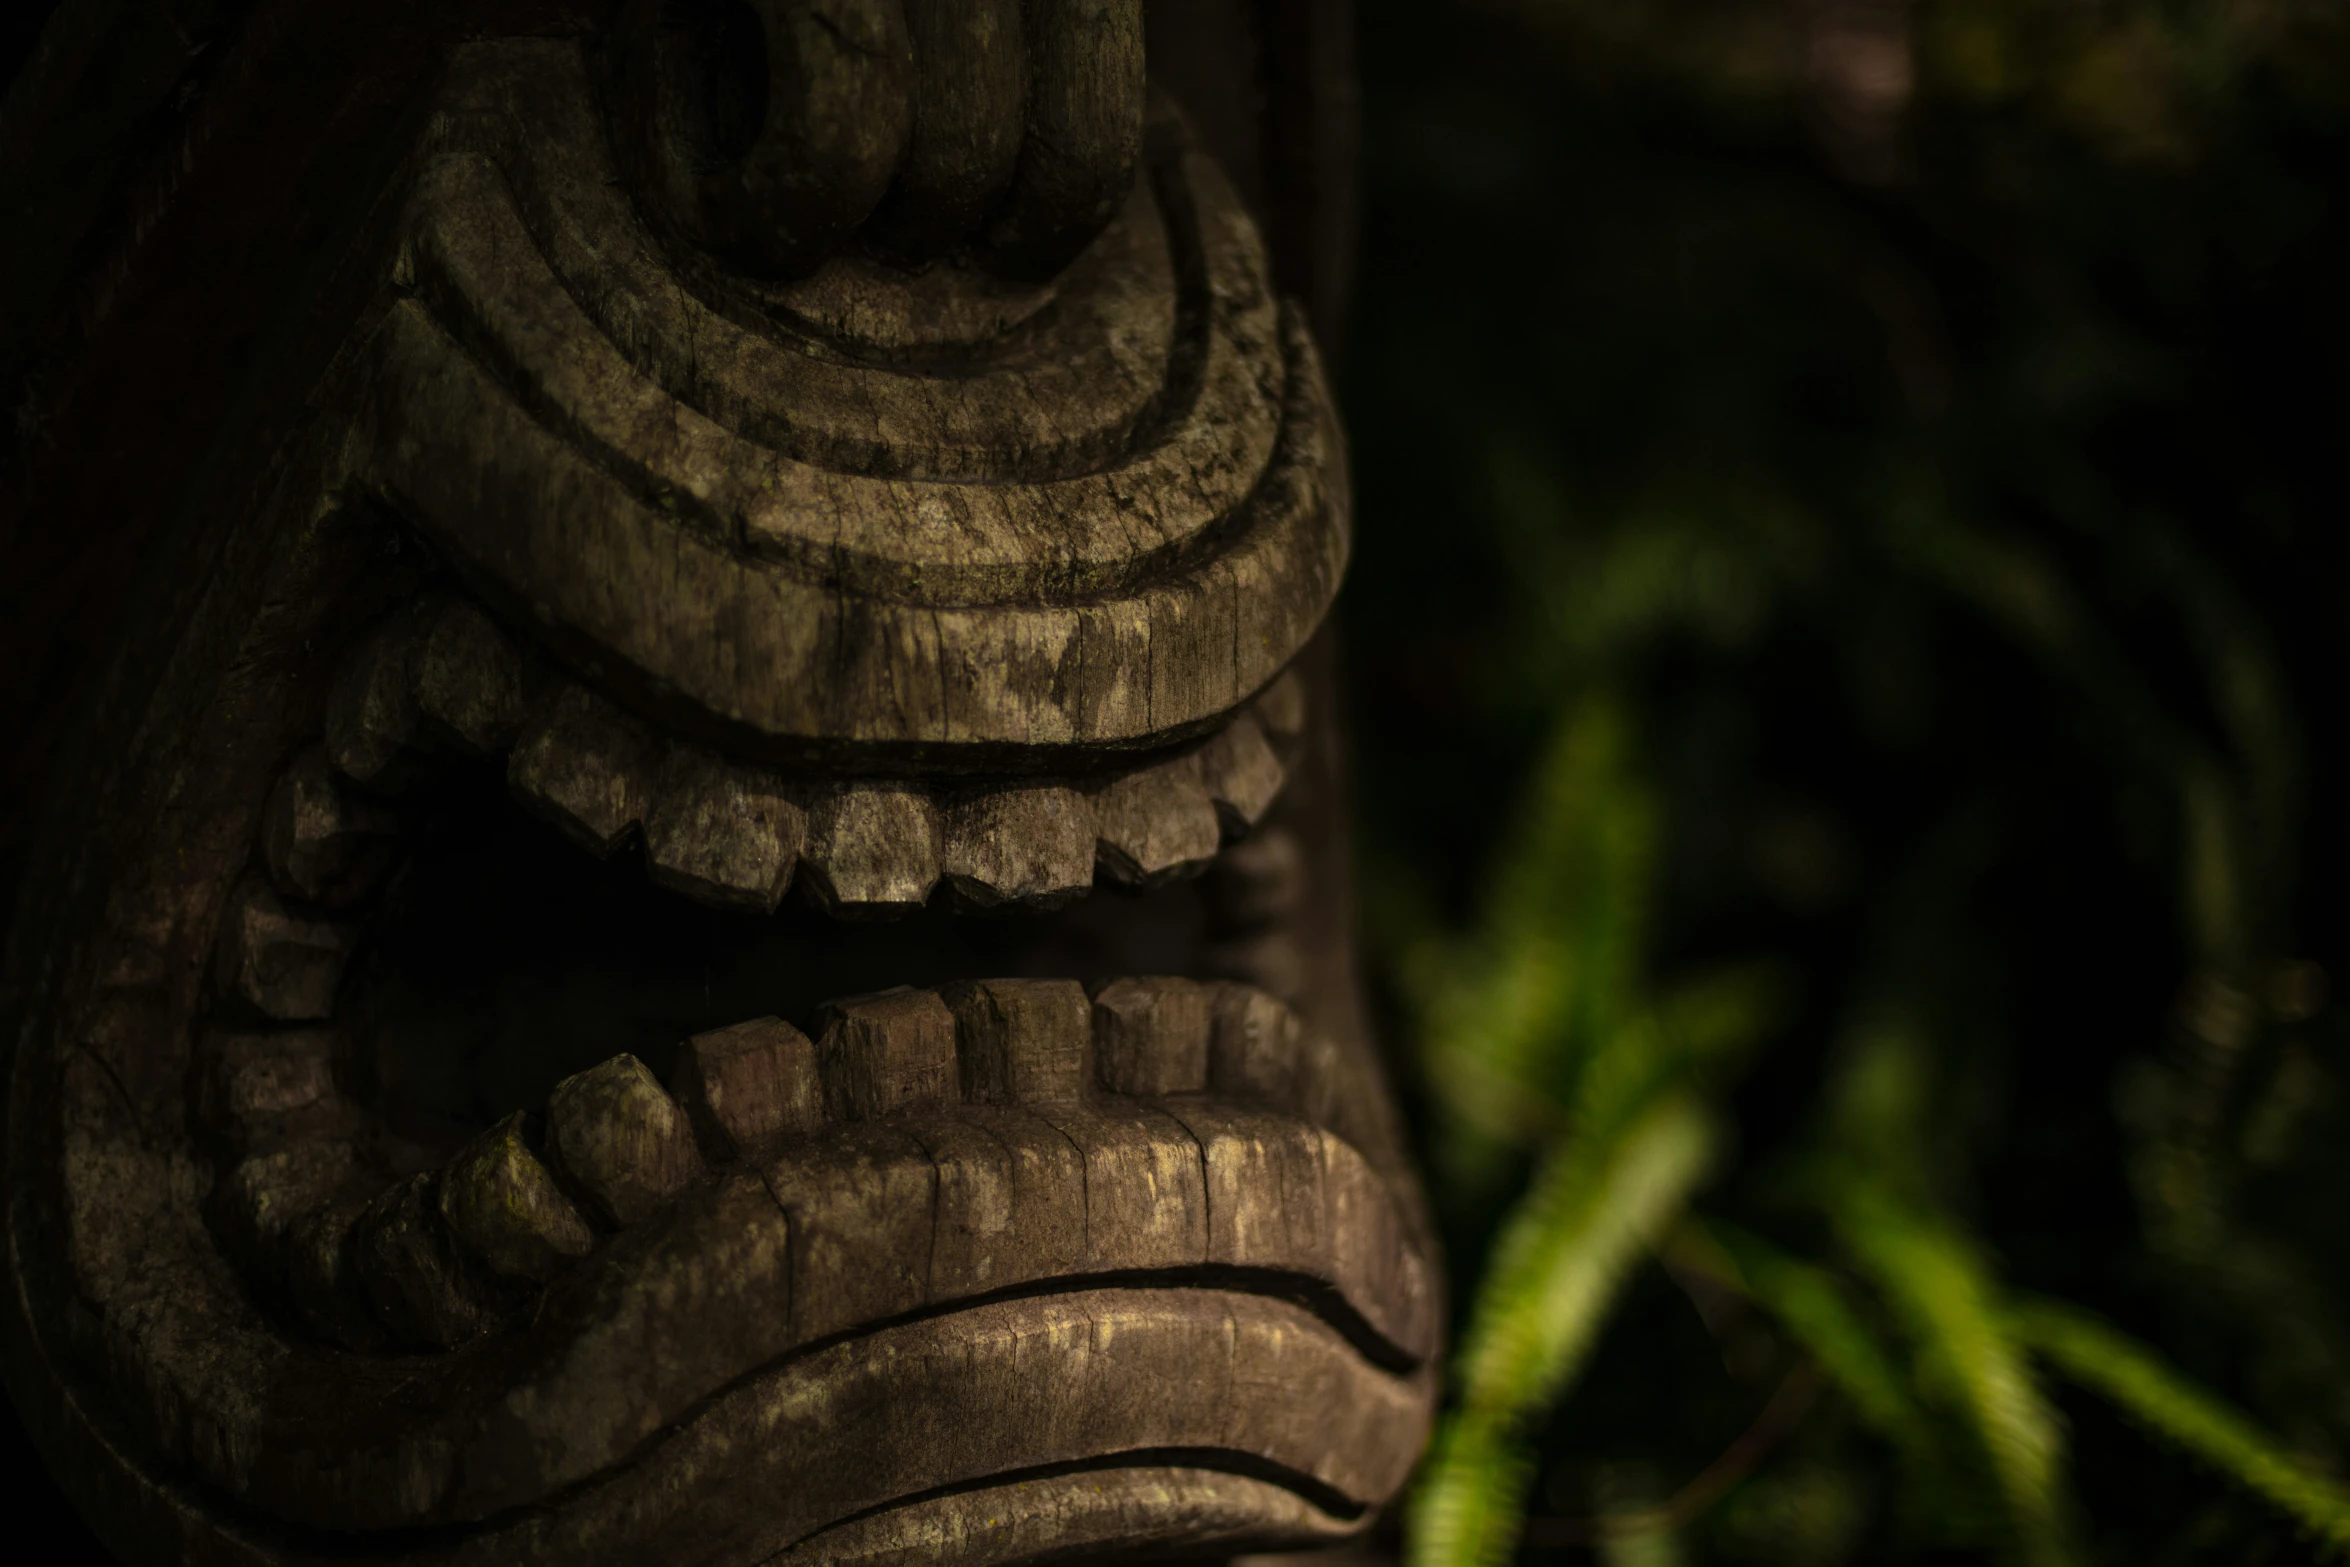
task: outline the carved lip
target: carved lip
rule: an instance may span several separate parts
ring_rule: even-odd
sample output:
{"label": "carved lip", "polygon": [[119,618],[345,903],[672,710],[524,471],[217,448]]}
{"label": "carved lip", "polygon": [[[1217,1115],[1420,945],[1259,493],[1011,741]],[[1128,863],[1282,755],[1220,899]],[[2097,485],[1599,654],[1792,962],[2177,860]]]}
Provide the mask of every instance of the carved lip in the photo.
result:
{"label": "carved lip", "polygon": [[[1411,1211],[1392,1186],[1399,1153],[1376,1079],[1269,996],[1245,986],[1125,978],[1088,993],[1071,981],[1007,980],[849,998],[824,1008],[816,1041],[770,1017],[689,1041],[666,1092],[628,1055],[558,1084],[542,1119],[509,1116],[447,1160],[354,1208],[331,1197],[359,1173],[332,1120],[286,1120],[216,1193],[249,1261],[281,1258],[296,1313],[333,1336],[453,1346],[425,1359],[294,1346],[269,1381],[236,1488],[289,1522],[372,1530],[473,1523],[607,1484],[632,1494],[684,1444],[742,1441],[788,1472],[837,1461],[838,1422],[805,1413],[849,1383],[888,1388],[917,1408],[941,1398],[937,1361],[995,1322],[1041,1384],[973,1386],[945,1455],[895,1490],[846,1489],[856,1511],[934,1487],[1131,1449],[1229,1449],[1232,1463],[1297,1475],[1325,1513],[1385,1497],[1396,1432],[1426,1413],[1419,1373],[1438,1341],[1436,1293]],[[1277,1420],[1292,1366],[1371,1423],[1348,1435]],[[1131,1364],[1110,1353],[1127,1317],[1161,1357]],[[804,1431],[793,1442],[709,1435],[746,1419]],[[291,1081],[284,1049],[251,1052],[263,1086]],[[1106,1291],[1123,1303],[1107,1318],[1067,1303]],[[786,1510],[759,1528],[829,1524]]]}
{"label": "carved lip", "polygon": [[[1271,1479],[1343,1521],[1392,1493],[1426,1416],[1432,1284],[1381,1183],[1349,1147],[1286,1118],[1199,1102],[917,1116],[863,1128],[695,1189],[660,1221],[624,1234],[551,1290],[526,1330],[425,1362],[297,1353],[274,1380],[243,1494],[287,1522],[377,1531],[453,1522],[510,1542],[551,1532],[599,1536],[659,1494],[664,1516],[642,1528],[693,1531],[695,1517],[725,1512],[731,1531],[764,1531],[767,1552],[871,1511],[1056,1465],[1102,1464],[1134,1451],[1221,1455],[1211,1466]],[[974,1291],[974,1259],[993,1239],[1013,1281]],[[990,1179],[1002,1183],[1000,1228],[981,1236]]]}
{"label": "carved lip", "polygon": [[[481,1539],[558,1554],[571,1540],[605,1540],[624,1529],[632,1493],[650,1489],[681,1503],[659,1547],[714,1560],[860,1561],[943,1524],[966,1538],[977,1560],[1011,1560],[1099,1545],[1242,1543],[1294,1546],[1349,1533],[1401,1483],[1428,1417],[1427,1375],[1394,1376],[1369,1368],[1308,1312],[1255,1294],[1105,1287],[977,1306],[944,1318],[890,1325],[747,1379],[713,1399],[618,1483],[574,1491],[555,1517],[512,1520]],[[1177,1486],[1151,1472],[1188,1471]],[[1206,1520],[1184,1504],[1212,1500]]]}
{"label": "carved lip", "polygon": [[828,1527],[772,1559],[779,1564],[827,1563],[829,1567],[947,1559],[967,1567],[993,1567],[1095,1549],[1144,1553],[1172,1548],[1236,1552],[1342,1541],[1360,1528],[1360,1513],[1344,1506],[1328,1510],[1289,1475],[1266,1476],[1229,1467],[1222,1455],[1140,1451],[1117,1454],[1108,1462],[1004,1474],[978,1487],[948,1487],[872,1510]]}
{"label": "carved lip", "polygon": [[[198,1118],[226,1151],[209,1218],[281,1325],[223,1479],[245,1505],[294,1528],[366,1532],[378,1548],[485,1561],[534,1554],[621,1561],[690,1549],[717,1560],[851,1560],[923,1529],[979,1530],[974,1560],[1082,1545],[1088,1529],[1293,1544],[1343,1533],[1396,1488],[1428,1416],[1438,1302],[1389,1108],[1374,1071],[1252,986],[1180,979],[978,981],[841,999],[799,1031],[769,1016],[696,1036],[663,1084],[625,1054],[578,1074],[429,1167],[384,1162],[385,1125],[346,1099],[349,985],[300,975],[304,929],[358,929],[369,876],[338,834],[409,840],[386,823],[446,794],[447,763],[503,796],[482,756],[504,756],[511,793],[590,848],[641,847],[653,884],[564,849],[504,803],[483,819],[486,838],[548,848],[507,879],[538,886],[551,864],[628,882],[650,916],[683,917],[671,891],[702,899],[744,930],[777,931],[775,862],[743,851],[746,815],[796,798],[783,782],[640,729],[633,745],[670,756],[642,795],[611,788],[611,754],[536,714],[593,699],[567,677],[525,676],[495,624],[464,599],[426,598],[360,644],[329,707],[326,744],[286,772],[220,953],[221,1014],[205,1034]],[[1117,778],[1087,790],[1084,875],[1028,884],[971,867],[1026,864],[1017,820],[931,815],[914,905],[958,865],[957,898],[1032,911],[990,929],[1040,933],[1198,894],[1185,874],[1262,859],[1281,831],[1217,850],[1229,822],[1210,808],[1204,848],[1172,854],[1164,799],[1133,802],[1130,840],[1101,803]],[[858,903],[850,863],[800,828],[800,870],[834,914]],[[432,924],[450,901],[415,893],[413,860],[376,920]],[[889,955],[937,913],[881,928],[797,915]],[[734,784],[665,819],[667,794],[715,771]],[[1162,1509],[1213,1504],[1206,1537]],[[1095,869],[1141,896],[1087,900]],[[883,832],[866,845],[873,865],[911,846]]]}

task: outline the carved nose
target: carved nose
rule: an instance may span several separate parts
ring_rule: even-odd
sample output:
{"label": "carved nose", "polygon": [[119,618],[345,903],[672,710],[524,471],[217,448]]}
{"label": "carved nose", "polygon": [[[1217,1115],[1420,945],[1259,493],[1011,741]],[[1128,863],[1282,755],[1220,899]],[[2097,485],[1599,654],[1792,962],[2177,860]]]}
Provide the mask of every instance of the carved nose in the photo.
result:
{"label": "carved nose", "polygon": [[804,274],[853,239],[890,260],[917,266],[964,247],[991,268],[1017,276],[1047,277],[1064,267],[1114,215],[1132,180],[1143,137],[1144,79],[1141,0],[630,0],[612,42],[616,118],[643,201],[669,229],[748,274]]}

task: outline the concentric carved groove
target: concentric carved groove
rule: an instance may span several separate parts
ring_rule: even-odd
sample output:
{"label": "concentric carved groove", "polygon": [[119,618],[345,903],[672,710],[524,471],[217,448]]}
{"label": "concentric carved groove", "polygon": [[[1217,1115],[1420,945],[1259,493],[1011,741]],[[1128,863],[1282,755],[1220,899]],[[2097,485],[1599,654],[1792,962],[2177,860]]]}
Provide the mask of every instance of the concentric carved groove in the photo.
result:
{"label": "concentric carved groove", "polygon": [[[945,377],[837,363],[737,325],[693,298],[652,254],[585,238],[629,233],[627,204],[561,140],[529,139],[509,158],[530,158],[519,186],[545,194],[548,234],[574,269],[560,274],[518,205],[514,175],[487,151],[450,152],[424,183],[414,265],[436,319],[495,367],[533,411],[649,498],[690,509],[713,532],[804,574],[830,576],[857,590],[939,604],[1102,592],[1145,579],[1242,503],[1271,455],[1280,410],[1264,378],[1280,374],[1275,305],[1263,284],[1263,253],[1225,191],[1195,220],[1189,189],[1222,181],[1196,156],[1164,180],[1178,222],[1162,226],[1160,201],[1138,189],[1116,253],[1099,260],[1099,286],[1059,303],[1069,339]],[[1167,247],[1201,248],[1196,347],[1172,340],[1177,300]],[[1178,400],[1163,431],[1151,416],[1167,395]],[[1182,386],[1191,357],[1204,357],[1196,389]],[[625,296],[625,328],[609,324]]]}
{"label": "concentric carved groove", "polygon": [[[466,571],[525,601],[567,646],[668,716],[735,749],[1143,746],[1198,733],[1269,681],[1316,626],[1334,591],[1347,548],[1342,453],[1310,341],[1269,296],[1261,247],[1213,166],[1176,140],[1155,156],[1157,174],[1036,319],[951,371],[858,362],[770,323],[760,331],[702,302],[673,274],[573,138],[514,141],[494,109],[461,107],[418,190],[410,268],[422,297],[396,302],[376,334],[354,478],[386,487]],[[471,94],[586,115],[584,74],[570,45],[518,44],[487,51]],[[848,448],[806,447],[810,420],[855,426]]]}
{"label": "concentric carved groove", "polygon": [[[559,285],[637,374],[735,434],[790,460],[848,475],[1030,482],[1085,473],[1113,460],[1198,399],[1212,299],[1252,316],[1224,328],[1261,349],[1272,326],[1256,240],[1222,203],[1215,235],[1202,239],[1183,146],[1169,129],[1151,180],[1137,187],[1088,255],[1052,283],[1022,290],[950,265],[910,278],[846,255],[789,291],[758,290],[662,248],[640,225],[593,148],[598,134],[573,62],[551,57],[540,70],[486,73],[464,100],[493,173],[486,188],[460,173],[444,193],[456,204],[421,212],[432,251],[463,239],[477,189],[520,222],[525,266]],[[842,328],[886,305],[904,316],[889,330],[920,345],[914,363],[896,365],[862,341],[833,346]],[[482,296],[469,288],[454,306]]]}
{"label": "concentric carved groove", "polygon": [[[1138,745],[1173,739],[1212,723],[1273,678],[1318,622],[1344,566],[1343,493],[1331,494],[1337,439],[1310,342],[1286,324],[1291,397],[1271,473],[1241,508],[1230,548],[1125,596],[1046,606],[941,607],[851,597],[836,584],[796,581],[702,537],[639,501],[564,442],[528,419],[415,303],[395,307],[380,338],[385,396],[414,392],[418,406],[378,429],[377,471],[454,554],[494,580],[530,582],[559,630],[625,657],[637,686],[684,702],[753,749],[772,740],[1005,746]],[[651,581],[662,588],[658,618],[612,599],[610,583]],[[438,454],[477,441],[497,453],[465,477]],[[434,518],[455,513],[475,519],[462,537],[442,533]]]}

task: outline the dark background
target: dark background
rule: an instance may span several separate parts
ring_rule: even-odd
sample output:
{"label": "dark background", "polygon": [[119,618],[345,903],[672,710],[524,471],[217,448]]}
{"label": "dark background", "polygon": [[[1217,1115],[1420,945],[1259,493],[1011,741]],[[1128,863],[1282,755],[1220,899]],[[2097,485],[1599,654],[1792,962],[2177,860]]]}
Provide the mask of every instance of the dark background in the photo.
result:
{"label": "dark background", "polygon": [[[1502,876],[1533,854],[1527,791],[1562,724],[1597,695],[1624,713],[1657,839],[1650,978],[1759,961],[1781,989],[1726,1103],[1736,1150],[1700,1203],[1840,1267],[1836,1244],[1786,1186],[1820,1150],[1825,1096],[1862,1020],[1898,1014],[1925,1040],[1927,1185],[2008,1284],[2092,1305],[2249,1409],[2306,1459],[2339,1474],[2345,1434],[2342,1021],[2324,993],[2347,969],[2345,405],[2350,33],[2330,6],[1917,0],[1513,0],[1439,7],[1364,3],[1365,213],[1347,373],[1362,539],[1346,600],[1371,955],[1407,1048],[1439,1031],[1407,970],[1431,938],[1473,953]],[[1658,1269],[1635,1278],[1585,1381],[1539,1435],[1533,1513],[1573,1517],[1628,1469],[1669,1491],[1725,1452],[1761,1400],[1687,1291]],[[1749,1483],[1684,1531],[1686,1560],[1985,1560],[1998,1546],[1978,1499],[1929,1497],[1828,1399]],[[2121,1562],[2308,1560],[2291,1529],[2087,1401],[2060,1393],[2087,1555]],[[1464,1311],[1536,1133],[1498,1159],[1465,1124],[1440,1061],[1418,1085]]]}

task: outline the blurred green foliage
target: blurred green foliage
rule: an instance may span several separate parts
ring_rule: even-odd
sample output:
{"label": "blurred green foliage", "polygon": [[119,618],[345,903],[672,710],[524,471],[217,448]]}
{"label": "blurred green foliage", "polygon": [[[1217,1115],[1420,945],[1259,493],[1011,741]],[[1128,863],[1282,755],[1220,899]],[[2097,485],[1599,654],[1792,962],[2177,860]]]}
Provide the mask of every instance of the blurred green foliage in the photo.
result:
{"label": "blurred green foliage", "polygon": [[2350,970],[2350,751],[2339,716],[2350,668],[2350,10],[2319,0],[1497,0],[1443,7],[1365,0],[1368,231],[1347,382],[1361,533],[1348,606],[1373,975],[1408,1057],[1460,1314],[1446,1421],[1407,1514],[1413,1561],[1802,1562],[2294,1562],[2350,1549],[2350,1029],[2327,981]]}

